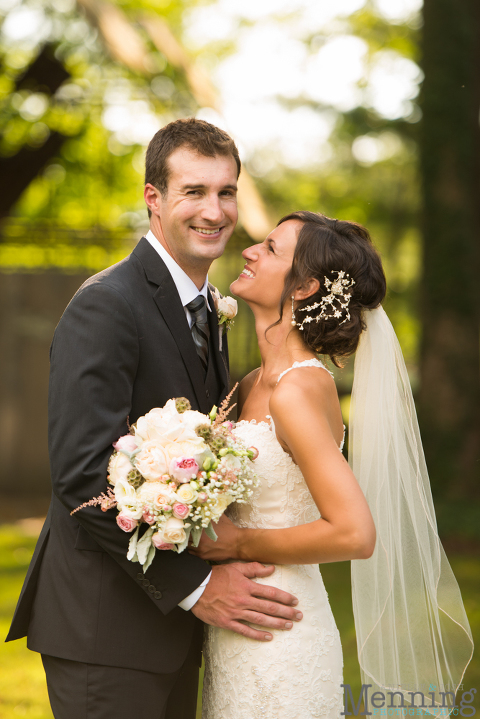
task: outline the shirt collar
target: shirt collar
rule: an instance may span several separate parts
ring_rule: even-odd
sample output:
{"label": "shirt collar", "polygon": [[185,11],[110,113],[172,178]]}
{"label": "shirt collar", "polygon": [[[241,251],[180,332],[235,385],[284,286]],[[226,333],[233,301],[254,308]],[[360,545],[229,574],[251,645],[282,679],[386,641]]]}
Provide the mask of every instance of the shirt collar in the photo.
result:
{"label": "shirt collar", "polygon": [[193,300],[200,294],[205,298],[208,310],[210,310],[208,299],[208,275],[202,288],[199,290],[193,281],[177,263],[158,240],[150,229],[145,236],[147,240],[160,256],[167,267],[175,284],[180,297],[181,302],[184,307]]}

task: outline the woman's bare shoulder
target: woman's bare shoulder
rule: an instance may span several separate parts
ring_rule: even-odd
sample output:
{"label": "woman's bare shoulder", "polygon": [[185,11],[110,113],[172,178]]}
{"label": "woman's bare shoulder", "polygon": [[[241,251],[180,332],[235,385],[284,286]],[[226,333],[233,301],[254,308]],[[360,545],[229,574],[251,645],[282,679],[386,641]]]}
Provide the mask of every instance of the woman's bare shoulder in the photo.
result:
{"label": "woman's bare shoulder", "polygon": [[338,398],[335,383],[329,372],[317,367],[304,367],[293,370],[284,376],[274,389],[270,399],[270,411],[277,427],[286,429],[291,426],[297,428],[314,420],[322,418],[330,424],[333,419],[339,410]]}

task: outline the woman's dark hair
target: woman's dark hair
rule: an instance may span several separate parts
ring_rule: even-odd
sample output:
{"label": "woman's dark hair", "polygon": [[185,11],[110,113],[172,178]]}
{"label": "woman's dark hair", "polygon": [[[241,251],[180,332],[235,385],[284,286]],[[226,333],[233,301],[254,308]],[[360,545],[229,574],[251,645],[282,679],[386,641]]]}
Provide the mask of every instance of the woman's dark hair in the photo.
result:
{"label": "woman's dark hair", "polygon": [[291,268],[287,274],[280,304],[280,321],[283,315],[283,308],[297,288],[303,286],[313,277],[321,283],[318,291],[296,305],[295,314],[299,323],[308,314],[315,317],[321,312],[320,308],[307,312],[301,309],[314,304],[330,293],[325,284],[325,277],[332,281],[337,280],[337,272],[343,270],[356,282],[349,291],[351,295],[349,306],[350,319],[341,324],[339,318],[322,319],[318,322],[306,323],[302,332],[303,338],[309,348],[318,353],[328,355],[334,364],[340,368],[339,358],[350,356],[356,350],[364,325],[361,314],[363,309],[373,309],[381,303],[386,293],[386,281],[380,257],[373,244],[366,228],[354,222],[331,219],[321,214],[307,211],[296,211],[282,218],[277,226],[289,220],[297,220],[302,222]]}

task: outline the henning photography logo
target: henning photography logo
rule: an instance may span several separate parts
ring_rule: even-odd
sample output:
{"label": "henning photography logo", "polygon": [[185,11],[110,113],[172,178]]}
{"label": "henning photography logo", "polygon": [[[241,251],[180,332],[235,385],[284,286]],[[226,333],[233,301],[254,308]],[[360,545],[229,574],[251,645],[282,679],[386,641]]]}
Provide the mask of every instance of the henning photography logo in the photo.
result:
{"label": "henning photography logo", "polygon": [[[462,692],[459,705],[456,702],[454,691],[436,692],[436,685],[430,685],[426,693],[417,689],[403,688],[398,687],[386,692],[378,691],[369,696],[369,690],[373,685],[362,685],[358,701],[355,703],[350,684],[342,684],[344,691],[344,710],[340,715],[345,716],[365,716],[369,715],[386,716],[428,716],[445,717],[458,715],[472,718],[476,713],[476,709],[472,706],[477,689],[473,688]],[[435,715],[430,712],[430,708],[435,708]],[[363,700],[364,710],[359,712]],[[350,703],[352,711],[348,709]],[[463,691],[463,685],[459,686]],[[371,711],[368,704],[371,703]]]}

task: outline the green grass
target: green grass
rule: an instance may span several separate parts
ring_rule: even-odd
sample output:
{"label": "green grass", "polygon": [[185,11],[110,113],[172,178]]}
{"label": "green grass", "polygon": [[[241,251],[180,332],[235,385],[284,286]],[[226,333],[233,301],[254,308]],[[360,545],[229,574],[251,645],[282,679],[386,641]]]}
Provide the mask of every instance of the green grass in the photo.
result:
{"label": "green grass", "polygon": [[[17,719],[22,716],[31,719],[52,719],[40,656],[27,650],[25,640],[0,645],[0,719]],[[34,547],[38,525],[19,524],[0,525],[0,634],[2,639],[6,634]],[[353,696],[357,698],[360,688],[360,676],[358,664],[352,610],[350,582],[350,563],[344,563],[322,565],[322,573],[336,621],[341,634],[344,657],[344,681],[352,686]],[[461,588],[475,643],[480,642],[480,558],[478,553],[470,555],[449,553],[449,559]],[[476,653],[468,668],[463,682],[464,690],[474,687],[480,691],[480,661]],[[479,706],[480,698],[473,705]]]}

